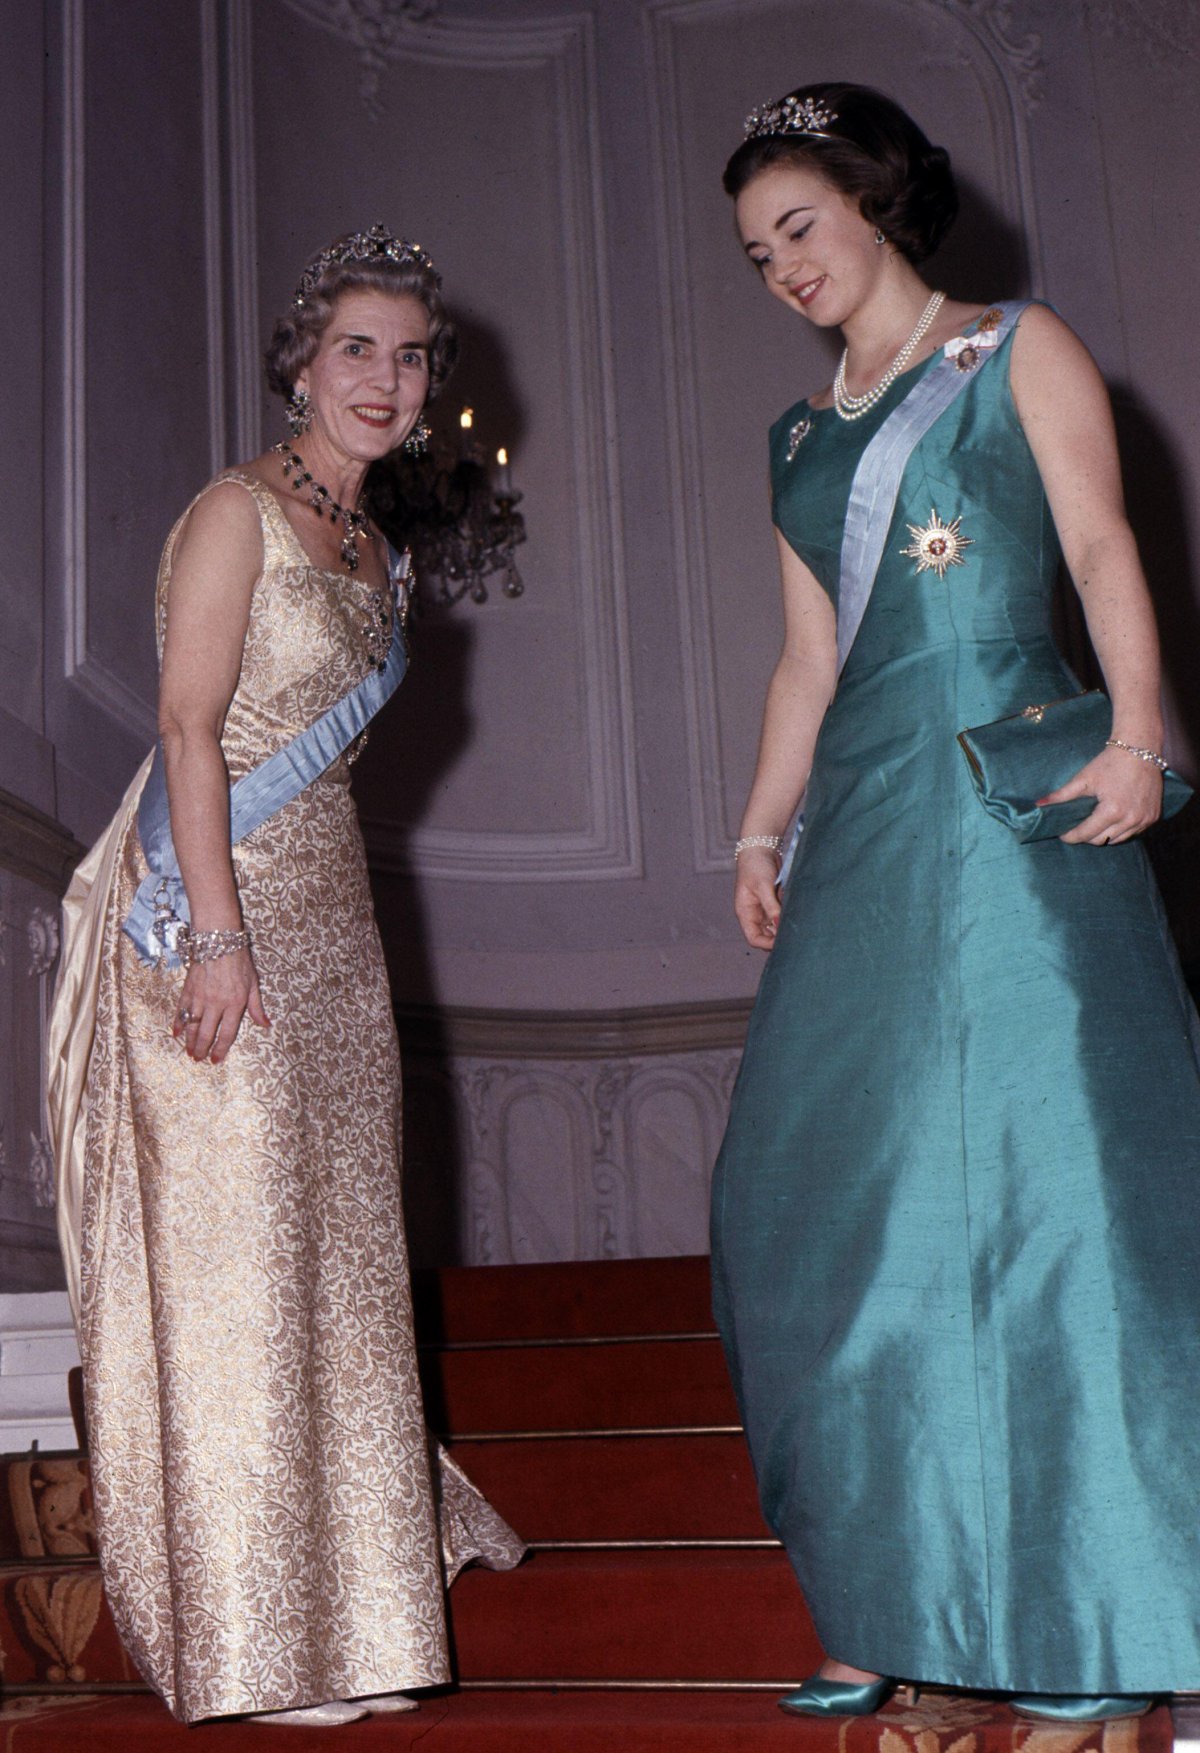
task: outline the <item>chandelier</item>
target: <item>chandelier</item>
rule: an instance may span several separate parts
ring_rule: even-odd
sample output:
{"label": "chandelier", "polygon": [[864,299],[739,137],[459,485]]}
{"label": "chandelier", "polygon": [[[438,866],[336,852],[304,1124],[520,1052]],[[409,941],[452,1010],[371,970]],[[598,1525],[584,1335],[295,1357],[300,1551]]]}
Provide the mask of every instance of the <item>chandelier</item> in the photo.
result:
{"label": "chandelier", "polygon": [[372,468],[368,488],[372,516],[395,546],[411,549],[418,596],[430,604],[450,605],[467,596],[478,605],[489,600],[488,580],[499,574],[501,595],[517,599],[525,590],[514,557],[515,548],[526,539],[524,519],[516,508],[523,496],[513,488],[507,450],[497,450],[494,474],[475,435],[473,409],[462,409],[457,454],[435,439],[426,453],[416,457],[395,451]]}

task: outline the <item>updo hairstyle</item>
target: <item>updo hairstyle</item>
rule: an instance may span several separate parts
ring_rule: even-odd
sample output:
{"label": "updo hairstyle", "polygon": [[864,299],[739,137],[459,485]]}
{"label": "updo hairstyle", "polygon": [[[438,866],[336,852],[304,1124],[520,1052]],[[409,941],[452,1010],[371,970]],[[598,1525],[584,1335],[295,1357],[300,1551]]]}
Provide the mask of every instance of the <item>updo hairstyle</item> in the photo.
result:
{"label": "updo hairstyle", "polygon": [[788,95],[802,103],[808,98],[836,117],[828,126],[829,137],[799,133],[765,134],[745,140],[729,159],[722,178],[726,193],[735,199],[756,176],[773,165],[795,165],[813,169],[842,194],[857,199],[861,213],[911,264],[919,263],[934,253],[956,216],[959,202],[947,152],[931,143],[899,104],[871,88],[848,83],[826,82],[803,86]]}
{"label": "updo hairstyle", "polygon": [[[330,263],[306,292],[302,303],[294,303],[277,319],[264,359],[268,388],[287,399],[291,397],[297,377],[312,360],[333,314],[335,301],[345,291],[363,289],[416,298],[426,307],[430,321],[428,402],[433,402],[452,371],[458,355],[458,336],[442,300],[437,273],[429,264],[415,261],[394,262],[384,258],[367,262]],[[349,234],[335,243],[349,242]]]}

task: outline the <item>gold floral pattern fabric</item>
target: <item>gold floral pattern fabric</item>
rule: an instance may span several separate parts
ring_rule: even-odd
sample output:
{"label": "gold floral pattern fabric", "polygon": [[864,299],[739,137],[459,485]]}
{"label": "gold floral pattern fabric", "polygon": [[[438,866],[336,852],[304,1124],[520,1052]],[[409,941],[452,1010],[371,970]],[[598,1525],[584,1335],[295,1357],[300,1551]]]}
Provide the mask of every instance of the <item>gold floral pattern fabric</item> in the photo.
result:
{"label": "gold floral pattern fabric", "polygon": [[[223,1064],[193,1063],[169,1033],[182,976],[145,966],[119,928],[145,870],[135,824],[127,831],[106,916],[104,956],[87,1090],[81,1334],[97,1532],[106,1589],[121,1638],[142,1673],[183,1721],[432,1685],[449,1679],[443,1608],[443,1564],[415,1356],[399,1176],[400,1058],[345,758],[233,849],[237,879],[271,1029],[247,1021]],[[265,564],[253,596],[242,670],[222,738],[231,779],[252,769],[321,714],[366,674],[370,584],[313,566],[274,497],[252,477],[235,475],[261,508]],[[449,1486],[448,1571],[477,1556],[496,1567],[518,1562],[522,1544],[463,1477]],[[178,524],[165,548],[156,597],[161,645]]]}

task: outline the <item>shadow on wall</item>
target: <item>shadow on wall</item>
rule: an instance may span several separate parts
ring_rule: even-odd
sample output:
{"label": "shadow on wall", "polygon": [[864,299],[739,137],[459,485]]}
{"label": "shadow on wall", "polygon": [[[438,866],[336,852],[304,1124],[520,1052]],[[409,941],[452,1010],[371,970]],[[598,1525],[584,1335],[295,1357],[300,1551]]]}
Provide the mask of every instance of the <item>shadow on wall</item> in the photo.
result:
{"label": "shadow on wall", "polygon": [[[354,792],[369,836],[373,824],[385,829],[400,872],[373,873],[376,908],[388,957],[393,992],[404,1010],[422,1012],[419,1054],[402,1038],[405,1080],[404,1121],[404,1191],[410,1253],[414,1264],[442,1264],[459,1258],[458,1217],[460,1184],[470,1170],[449,1074],[450,1056],[438,1011],[438,1000],[420,883],[402,870],[410,863],[405,849],[450,771],[472,746],[476,727],[470,703],[472,651],[480,630],[477,610],[466,600],[456,606],[418,607],[410,625],[410,668],[397,699],[372,730],[370,742],[355,770]],[[467,405],[475,411],[475,435],[489,457],[502,444],[517,449],[527,429],[526,405],[516,386],[506,346],[497,329],[452,311],[460,341],[460,362],[431,413],[435,433],[452,451],[459,442],[461,409]]]}
{"label": "shadow on wall", "polygon": [[[922,271],[931,282],[944,288],[951,298],[978,301],[1028,296],[1029,270],[1025,240],[1021,229],[1010,221],[976,183],[958,176],[959,214],[942,246]],[[986,272],[986,284],[980,278]]]}
{"label": "shadow on wall", "polygon": [[[386,823],[390,845],[399,849],[399,863],[407,863],[404,850],[413,830],[425,817],[432,797],[472,740],[473,722],[469,706],[471,649],[477,631],[460,604],[457,609],[435,608],[415,613],[409,629],[410,668],[398,696],[373,727],[368,746],[354,770],[354,792],[365,825]],[[466,1171],[450,1079],[437,1071],[448,1059],[438,1022],[437,996],[420,884],[410,874],[372,873],[376,909],[388,955],[393,994],[402,992],[405,1004],[428,1008],[419,1076],[404,1052],[404,1194],[410,1253],[414,1263],[447,1263],[457,1258],[458,1182]]]}

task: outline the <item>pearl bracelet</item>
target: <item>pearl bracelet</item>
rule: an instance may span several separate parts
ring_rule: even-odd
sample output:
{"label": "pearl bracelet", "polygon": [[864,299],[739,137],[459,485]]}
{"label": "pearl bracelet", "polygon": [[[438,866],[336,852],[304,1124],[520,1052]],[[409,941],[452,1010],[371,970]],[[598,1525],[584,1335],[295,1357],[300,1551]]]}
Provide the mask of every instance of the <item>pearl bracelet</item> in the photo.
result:
{"label": "pearl bracelet", "polygon": [[189,968],[194,964],[207,962],[251,947],[251,935],[248,930],[202,931],[196,932],[183,924],[176,935],[176,949],[184,966]]}
{"label": "pearl bracelet", "polygon": [[750,835],[737,840],[734,849],[735,863],[743,851],[754,848],[762,848],[773,851],[778,854],[781,844],[781,836]]}
{"label": "pearl bracelet", "polygon": [[1120,749],[1140,759],[1151,763],[1161,772],[1167,772],[1169,763],[1157,752],[1149,749],[1132,746],[1122,740],[1110,737],[1106,742],[1105,746]]}

